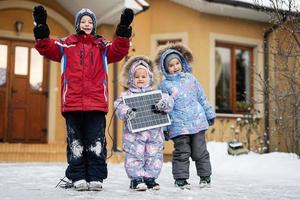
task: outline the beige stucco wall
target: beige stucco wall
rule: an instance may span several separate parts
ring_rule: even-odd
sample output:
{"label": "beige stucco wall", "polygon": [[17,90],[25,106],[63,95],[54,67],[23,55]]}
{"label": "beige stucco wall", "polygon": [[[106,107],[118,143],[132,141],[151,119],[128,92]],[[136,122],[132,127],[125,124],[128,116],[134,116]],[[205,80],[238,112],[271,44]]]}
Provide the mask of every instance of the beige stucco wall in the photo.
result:
{"label": "beige stucco wall", "polygon": [[[214,92],[214,87],[210,79],[210,66],[212,61],[210,53],[212,48],[210,39],[212,34],[224,35],[230,38],[236,38],[235,42],[239,42],[240,39],[252,40],[256,43],[262,43],[262,33],[267,26],[266,24],[253,21],[229,18],[230,17],[215,16],[197,12],[189,8],[184,7],[169,1],[149,0],[150,8],[144,13],[139,14],[135,19],[133,25],[133,29],[135,34],[132,41],[135,50],[134,54],[144,54],[153,56],[153,49],[151,49],[150,41],[152,35],[182,33],[187,33],[187,44],[192,51],[195,58],[193,65],[193,73],[201,83],[210,101],[213,99],[211,97]],[[228,121],[226,130],[222,130],[220,129],[222,123],[217,120],[213,133],[209,129],[207,136],[208,140],[231,140],[231,131],[229,131],[230,124],[234,124],[237,116],[231,116],[225,120]],[[168,142],[165,149],[165,153],[171,153],[172,149],[172,143]],[[222,117],[218,117],[218,119],[225,119]],[[220,136],[225,132],[224,137]],[[245,42],[240,41],[242,45]],[[263,65],[261,61],[259,65]]]}
{"label": "beige stucco wall", "polygon": [[[151,56],[153,59],[155,49],[151,45],[153,34],[158,37],[162,34],[172,35],[178,33],[183,34],[188,45],[194,54],[193,73],[200,81],[210,101],[213,101],[214,87],[210,74],[212,73],[212,52],[211,39],[214,34],[221,35],[230,38],[235,38],[235,42],[243,44],[245,39],[254,40],[253,46],[262,42],[262,34],[267,25],[263,23],[258,22],[211,15],[201,13],[166,0],[148,0],[150,7],[146,12],[139,13],[135,18],[133,24],[133,31],[132,46],[129,52],[129,56],[141,54]],[[58,63],[51,62],[51,67],[56,70],[50,70],[51,87],[48,93],[52,93],[56,104],[53,104],[55,110],[50,117],[54,117],[56,120],[50,121],[49,126],[53,126],[50,133],[50,143],[65,143],[65,126],[64,121],[60,113],[60,68]],[[32,17],[32,10],[28,8],[13,8],[5,9],[0,11],[0,33],[4,30],[14,33],[14,24],[16,20],[21,19],[24,23],[23,35],[15,36],[14,39],[21,39],[33,40],[32,29],[33,24]],[[54,16],[49,15],[48,23],[51,30],[51,35],[60,37],[64,37],[69,34],[70,28],[68,29]],[[220,127],[222,123],[218,120],[215,125],[213,133],[209,130],[207,136],[208,140],[230,140],[230,131],[227,126],[225,130],[226,134],[221,137],[224,132]],[[107,116],[107,128],[111,118],[113,109],[112,104],[114,100],[113,93],[113,87],[117,82],[117,77],[113,77],[113,66],[109,65],[109,72],[110,111]],[[67,12],[63,12],[62,8],[48,1],[37,1],[45,4],[50,8],[62,14],[65,20],[69,21],[69,25],[73,23],[73,18],[71,14]],[[113,38],[115,27],[110,25],[103,25],[97,29],[99,33],[109,39]],[[122,122],[118,121],[118,147],[122,149]],[[171,153],[172,149],[172,143],[168,142],[166,146],[166,153]],[[229,119],[234,124],[236,116],[231,116]],[[122,87],[118,84],[118,95],[122,91]],[[112,143],[109,137],[107,137],[109,149]],[[108,131],[113,135],[113,124]],[[117,67],[118,72],[121,70],[122,62]]]}

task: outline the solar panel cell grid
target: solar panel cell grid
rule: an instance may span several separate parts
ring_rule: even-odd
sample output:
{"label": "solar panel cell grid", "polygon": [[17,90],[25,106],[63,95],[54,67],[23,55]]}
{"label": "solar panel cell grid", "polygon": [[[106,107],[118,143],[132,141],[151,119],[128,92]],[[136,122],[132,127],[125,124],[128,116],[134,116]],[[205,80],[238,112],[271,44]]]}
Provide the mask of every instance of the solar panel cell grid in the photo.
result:
{"label": "solar panel cell grid", "polygon": [[135,109],[136,114],[135,118],[128,121],[128,127],[132,132],[136,132],[164,126],[170,125],[170,119],[168,114],[163,112],[158,112],[153,108],[155,108],[155,104],[162,98],[162,94],[160,90],[157,90],[149,92],[131,95],[127,96],[123,96],[123,102],[129,107],[133,109]]}

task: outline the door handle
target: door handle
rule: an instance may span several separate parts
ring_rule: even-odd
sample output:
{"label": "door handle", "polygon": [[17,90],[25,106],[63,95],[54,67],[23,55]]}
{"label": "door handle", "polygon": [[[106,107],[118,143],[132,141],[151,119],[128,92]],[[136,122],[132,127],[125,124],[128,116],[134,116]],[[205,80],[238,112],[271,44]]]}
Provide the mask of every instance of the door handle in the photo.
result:
{"label": "door handle", "polygon": [[17,92],[17,90],[13,88],[12,87],[11,92],[12,94]]}
{"label": "door handle", "polygon": [[43,134],[46,134],[46,136],[48,131],[47,128],[42,128],[41,131],[45,133]]}
{"label": "door handle", "polygon": [[17,94],[17,90],[13,88],[11,90],[11,98],[16,92]]}

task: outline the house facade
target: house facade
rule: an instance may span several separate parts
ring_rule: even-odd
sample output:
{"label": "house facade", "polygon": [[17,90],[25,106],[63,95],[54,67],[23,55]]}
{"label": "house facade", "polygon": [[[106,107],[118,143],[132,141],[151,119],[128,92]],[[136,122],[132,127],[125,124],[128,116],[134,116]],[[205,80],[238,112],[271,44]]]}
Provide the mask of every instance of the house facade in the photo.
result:
{"label": "house facade", "polygon": [[[239,6],[206,1],[149,0],[145,1],[140,0],[128,1],[115,1],[117,5],[110,4],[114,9],[106,5],[105,15],[97,17],[98,22],[97,33],[108,39],[112,39],[122,9],[130,7],[135,10],[136,16],[132,25],[133,29],[132,43],[128,57],[141,54],[154,58],[157,47],[168,42],[181,42],[191,49],[195,58],[192,64],[193,69],[192,73],[196,76],[202,85],[210,103],[216,108],[217,115],[216,124],[207,131],[207,140],[226,141],[236,139],[248,146],[251,150],[260,151],[263,146],[264,128],[264,107],[263,103],[252,104],[252,99],[264,99],[259,90],[260,86],[255,77],[256,73],[263,74],[264,64],[263,46],[264,42],[263,34],[269,27],[266,16],[254,10]],[[34,48],[32,9],[36,4],[41,4],[46,7],[48,14],[48,23],[51,32],[49,36],[62,38],[69,34],[74,32],[74,5],[70,6],[68,2],[63,0],[51,1],[38,1],[0,0],[0,107],[0,143],[5,144],[32,144],[65,145],[65,137],[66,133],[64,120],[60,112],[60,64],[45,59],[38,54]],[[108,148],[115,150],[122,150],[122,122],[113,117],[113,102],[123,89],[117,80],[124,60],[109,66],[110,111],[107,115],[107,136]],[[241,121],[245,118],[249,105],[255,111],[259,111],[246,116],[255,117],[257,126],[250,127],[241,126]],[[81,1],[78,11],[81,7],[96,8],[95,1]],[[172,142],[166,142],[165,154],[172,154]],[[276,149],[278,142],[273,143],[271,138],[270,143],[271,151]],[[108,1],[99,0],[104,5]]]}

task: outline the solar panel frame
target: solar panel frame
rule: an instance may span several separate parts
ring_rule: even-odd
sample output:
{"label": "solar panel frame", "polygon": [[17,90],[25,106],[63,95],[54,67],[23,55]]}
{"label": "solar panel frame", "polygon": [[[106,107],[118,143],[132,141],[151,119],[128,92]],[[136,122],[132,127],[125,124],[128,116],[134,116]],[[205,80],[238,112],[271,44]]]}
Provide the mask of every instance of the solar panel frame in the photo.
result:
{"label": "solar panel frame", "polygon": [[143,93],[139,93],[128,95],[126,95],[122,96],[123,103],[129,107],[133,109],[135,109],[136,115],[137,116],[133,119],[127,120],[127,126],[130,131],[134,133],[147,130],[161,127],[170,125],[172,123],[168,114],[164,112],[159,112],[155,111],[154,107],[157,102],[161,99],[162,99],[162,94],[161,90],[155,90],[147,92]]}

